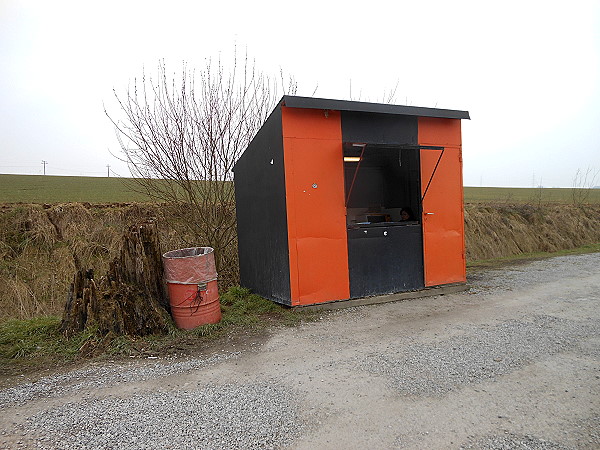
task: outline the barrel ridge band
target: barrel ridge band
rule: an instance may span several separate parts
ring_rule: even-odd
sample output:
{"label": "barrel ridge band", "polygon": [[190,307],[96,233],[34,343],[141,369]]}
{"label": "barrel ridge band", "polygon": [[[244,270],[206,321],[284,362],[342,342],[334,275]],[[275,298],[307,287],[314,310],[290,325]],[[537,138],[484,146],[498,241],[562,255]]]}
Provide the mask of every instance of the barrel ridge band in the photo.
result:
{"label": "barrel ridge band", "polygon": [[195,282],[187,282],[173,281],[165,279],[166,282],[169,283],[173,284],[190,285],[195,285],[203,283],[206,283],[217,280],[218,279],[216,276],[215,278],[207,280],[203,280]]}

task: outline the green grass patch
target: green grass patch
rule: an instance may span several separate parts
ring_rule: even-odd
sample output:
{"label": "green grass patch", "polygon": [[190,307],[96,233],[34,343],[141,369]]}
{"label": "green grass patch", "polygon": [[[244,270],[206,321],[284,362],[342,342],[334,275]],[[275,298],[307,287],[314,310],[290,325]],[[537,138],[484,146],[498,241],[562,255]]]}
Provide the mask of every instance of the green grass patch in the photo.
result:
{"label": "green grass patch", "polygon": [[294,310],[277,304],[253,294],[246,289],[238,287],[232,287],[221,295],[221,303],[223,316],[221,322],[201,326],[193,330],[178,330],[173,326],[168,334],[142,337],[116,336],[111,335],[99,336],[94,329],[88,329],[70,338],[66,338],[59,330],[61,318],[53,316],[36,318],[29,320],[11,320],[0,324],[0,374],[9,375],[24,371],[30,372],[81,358],[103,358],[121,356],[167,355],[171,353],[192,353],[198,349],[204,348],[206,342],[227,334],[236,334],[245,335],[263,330],[271,326],[289,326],[314,319],[320,313],[303,310]]}
{"label": "green grass patch", "polygon": [[81,355],[82,348],[88,347],[100,340],[94,330],[86,330],[68,339],[63,336],[59,329],[61,318],[54,316],[47,316],[26,320],[10,320],[0,324],[0,375],[14,375],[34,372],[53,367],[59,367],[76,359]]}
{"label": "green grass patch", "polygon": [[60,319],[56,317],[41,317],[29,320],[11,320],[4,323],[0,324],[0,358],[7,359],[27,357],[34,353],[56,352],[56,337],[58,334],[58,328],[60,324]]}
{"label": "green grass patch", "polygon": [[251,293],[248,289],[236,286],[231,288],[221,296],[221,302],[223,309],[224,322],[232,324],[244,324],[268,321],[270,319],[284,325],[292,325],[307,319],[313,318],[313,314],[302,311],[289,308],[273,302]]}
{"label": "green grass patch", "polygon": [[234,286],[220,296],[222,319],[220,323],[204,325],[190,331],[176,330],[176,334],[188,333],[201,337],[211,337],[219,336],[223,331],[238,328],[256,331],[273,325],[290,326],[306,321],[313,320],[317,313],[292,309],[263,298],[255,294],[251,294],[248,289]]}

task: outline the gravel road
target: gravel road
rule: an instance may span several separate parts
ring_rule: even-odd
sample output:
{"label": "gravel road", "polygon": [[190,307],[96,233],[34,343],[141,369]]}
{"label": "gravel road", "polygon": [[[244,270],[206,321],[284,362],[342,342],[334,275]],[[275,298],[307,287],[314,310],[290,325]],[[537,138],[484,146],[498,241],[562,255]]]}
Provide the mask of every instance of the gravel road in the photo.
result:
{"label": "gravel road", "polygon": [[339,310],[322,314],[321,320],[293,328],[273,329],[267,338],[241,344],[226,341],[219,351],[200,357],[185,359],[149,359],[89,366],[0,390],[0,448],[207,448],[333,448],[570,449],[600,449],[600,253],[561,257],[492,270],[482,270],[470,275],[471,289],[462,293]]}

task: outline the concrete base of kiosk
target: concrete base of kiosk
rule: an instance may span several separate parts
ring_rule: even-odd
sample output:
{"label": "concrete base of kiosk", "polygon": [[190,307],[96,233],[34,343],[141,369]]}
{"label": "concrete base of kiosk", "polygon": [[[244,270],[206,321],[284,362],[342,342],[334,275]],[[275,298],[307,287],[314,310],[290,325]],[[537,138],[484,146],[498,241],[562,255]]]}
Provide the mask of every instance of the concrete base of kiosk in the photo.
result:
{"label": "concrete base of kiosk", "polygon": [[296,308],[315,310],[329,310],[385,303],[418,298],[456,293],[468,290],[471,287],[465,283],[452,284],[427,288],[421,290],[404,292],[361,298],[335,301],[319,304],[296,306]]}

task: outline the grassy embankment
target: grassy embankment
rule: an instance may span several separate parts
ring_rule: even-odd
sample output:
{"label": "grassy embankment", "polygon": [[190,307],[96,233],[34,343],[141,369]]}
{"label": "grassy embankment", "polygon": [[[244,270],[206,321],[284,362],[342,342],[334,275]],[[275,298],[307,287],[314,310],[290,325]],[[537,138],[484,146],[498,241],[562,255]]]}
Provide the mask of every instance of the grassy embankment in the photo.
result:
{"label": "grassy embankment", "polygon": [[[89,330],[71,339],[63,339],[58,330],[61,312],[74,271],[73,253],[77,253],[85,266],[95,268],[98,274],[104,273],[109,260],[117,254],[123,230],[130,224],[150,214],[158,219],[162,245],[166,250],[191,245],[193,238],[177,230],[177,217],[170,216],[167,208],[148,202],[146,197],[134,192],[121,179],[0,175],[0,202],[5,204],[0,210],[0,364],[5,373],[15,373],[24,368],[80,357],[83,349],[89,353],[146,355],[150,352],[185,352],[191,348],[206,344],[206,338],[217,336],[236,328],[258,329],[270,323],[291,323],[312,318],[310,314],[288,310],[237,288],[222,293],[223,321],[218,325],[202,327],[189,333],[173,329],[168,336],[136,340],[121,338],[102,339]],[[465,223],[468,261],[470,266],[483,265],[514,258],[537,257],[564,252],[600,251],[600,190],[579,192],[568,189],[542,189],[465,188]],[[577,199],[587,196],[588,205],[575,204]],[[72,201],[92,203],[87,205]]]}

